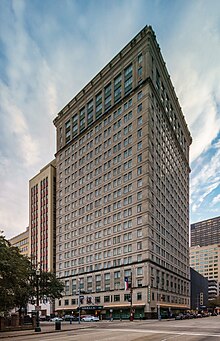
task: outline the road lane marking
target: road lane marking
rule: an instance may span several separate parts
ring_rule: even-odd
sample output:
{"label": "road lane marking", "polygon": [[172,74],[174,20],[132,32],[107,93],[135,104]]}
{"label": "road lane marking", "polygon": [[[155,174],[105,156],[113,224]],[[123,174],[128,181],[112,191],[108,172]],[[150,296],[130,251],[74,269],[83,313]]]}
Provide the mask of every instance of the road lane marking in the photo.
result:
{"label": "road lane marking", "polygon": [[[127,331],[132,332],[144,333],[161,334],[170,334],[183,336],[187,335],[188,336],[204,336],[215,337],[219,337],[220,339],[220,334],[213,334],[205,333],[187,332],[181,332],[170,330],[171,331],[156,330],[158,331],[153,330],[149,330],[131,329],[127,329],[127,330]],[[126,329],[112,329],[105,328],[106,331],[125,331]]]}

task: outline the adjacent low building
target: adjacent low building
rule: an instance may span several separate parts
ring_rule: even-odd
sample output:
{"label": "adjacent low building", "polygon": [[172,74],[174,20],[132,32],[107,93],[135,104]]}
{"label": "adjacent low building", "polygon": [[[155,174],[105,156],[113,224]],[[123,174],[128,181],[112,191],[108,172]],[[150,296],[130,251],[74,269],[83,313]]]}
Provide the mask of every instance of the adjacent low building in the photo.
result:
{"label": "adjacent low building", "polygon": [[191,309],[194,310],[198,310],[196,311],[202,310],[208,306],[208,298],[209,300],[208,291],[209,283],[208,279],[203,276],[196,271],[192,268],[190,268],[191,288]]}
{"label": "adjacent low building", "polygon": [[22,255],[27,256],[28,256],[29,252],[29,227],[27,227],[25,231],[15,236],[9,240],[9,241],[13,247],[14,246],[18,247]]}

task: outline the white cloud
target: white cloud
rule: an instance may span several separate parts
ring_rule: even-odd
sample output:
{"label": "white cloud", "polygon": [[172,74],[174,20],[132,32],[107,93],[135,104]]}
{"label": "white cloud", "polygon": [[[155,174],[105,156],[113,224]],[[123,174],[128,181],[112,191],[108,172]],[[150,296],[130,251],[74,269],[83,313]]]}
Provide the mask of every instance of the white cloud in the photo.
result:
{"label": "white cloud", "polygon": [[218,204],[219,202],[220,204],[220,194],[217,195],[217,196],[213,198],[212,203],[214,205]]}
{"label": "white cloud", "polygon": [[[212,6],[202,1],[193,2],[187,1],[166,7],[162,6],[160,1],[101,1],[98,7],[96,1],[79,2],[54,0],[55,5],[51,6],[47,0],[42,7],[37,2],[21,1],[12,1],[12,5],[0,5],[0,39],[2,43],[5,60],[1,71],[3,76],[0,85],[0,111],[1,115],[0,136],[1,149],[0,158],[1,190],[0,201],[1,207],[0,220],[11,235],[27,226],[28,194],[28,181],[47,163],[52,159],[55,151],[55,130],[52,121],[56,114],[142,27],[151,23],[158,37],[163,36],[158,41],[163,50],[164,58],[168,65],[174,85],[193,137],[193,143],[191,151],[191,159],[196,161],[196,172],[192,172],[191,196],[192,210],[198,212],[199,208],[216,189],[219,182],[219,142],[216,142],[215,150],[208,163],[202,152],[209,150],[212,140],[216,137],[220,125],[218,108],[220,100],[220,71],[219,66],[220,42],[218,22],[219,2],[212,2]],[[172,29],[166,25],[172,15]]]}
{"label": "white cloud", "polygon": [[195,160],[197,157],[209,147],[212,141],[218,135],[220,124],[220,113],[218,112],[216,103],[220,102],[220,84],[218,80],[220,79],[219,57],[220,53],[220,34],[218,25],[219,21],[219,17],[220,3],[215,2],[215,6],[206,6],[205,2],[200,1],[188,3],[182,15],[184,19],[174,30],[172,44],[172,54],[169,62],[178,96],[192,134],[193,139],[193,143],[191,147],[191,161]]}

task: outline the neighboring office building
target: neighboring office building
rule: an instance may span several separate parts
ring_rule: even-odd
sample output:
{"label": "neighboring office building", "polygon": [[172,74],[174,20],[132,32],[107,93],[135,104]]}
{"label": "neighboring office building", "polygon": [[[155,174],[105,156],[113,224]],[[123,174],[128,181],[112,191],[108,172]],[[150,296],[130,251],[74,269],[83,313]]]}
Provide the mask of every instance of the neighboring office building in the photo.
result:
{"label": "neighboring office building", "polygon": [[191,309],[196,310],[202,310],[203,308],[208,306],[208,281],[207,279],[192,268],[190,268],[191,288]]}
{"label": "neighboring office building", "polygon": [[[39,268],[43,271],[55,272],[55,241],[56,235],[55,228],[56,218],[55,220],[56,208],[56,164],[54,160],[40,170],[40,172],[29,181],[29,237],[30,243],[29,252],[29,256],[35,268]],[[41,315],[49,315],[54,312],[54,304],[46,303],[46,299],[45,302],[40,302],[41,308]],[[34,311],[36,306],[29,305],[28,312]]]}
{"label": "neighboring office building", "polygon": [[56,172],[55,159],[47,165],[35,176],[29,181],[29,234],[30,242],[29,255],[35,267],[39,267],[43,271],[55,271],[55,225],[56,203]]}
{"label": "neighboring office building", "polygon": [[[201,246],[195,246],[190,248],[190,266],[210,281],[209,286],[209,299],[213,299],[215,297],[219,295],[220,272],[220,244],[213,244],[215,245]],[[216,286],[215,280],[217,284]]]}
{"label": "neighboring office building", "polygon": [[220,216],[218,217],[212,218],[207,220],[198,222],[193,224],[191,224],[191,246],[196,246],[198,245],[203,246],[215,244],[220,243]]}
{"label": "neighboring office building", "polygon": [[[79,285],[87,293],[81,303],[83,310],[89,309],[93,313],[117,316],[129,316],[131,305],[130,291],[124,291],[124,280],[126,276],[132,283],[132,303],[136,316],[140,314],[147,316],[156,313],[159,305],[162,312],[189,308],[189,265],[188,261],[189,187],[189,148],[191,138],[153,31],[150,27],[145,27],[94,79],[60,111],[54,122],[57,129],[57,151],[56,155],[57,169],[57,243],[56,274],[65,284],[65,296],[57,303],[56,310],[76,311],[78,304],[78,293]],[[87,302],[93,302],[92,307]]]}
{"label": "neighboring office building", "polygon": [[21,254],[27,256],[28,256],[29,240],[29,227],[27,227],[25,231],[15,236],[9,240],[12,246],[15,246],[19,248]]}

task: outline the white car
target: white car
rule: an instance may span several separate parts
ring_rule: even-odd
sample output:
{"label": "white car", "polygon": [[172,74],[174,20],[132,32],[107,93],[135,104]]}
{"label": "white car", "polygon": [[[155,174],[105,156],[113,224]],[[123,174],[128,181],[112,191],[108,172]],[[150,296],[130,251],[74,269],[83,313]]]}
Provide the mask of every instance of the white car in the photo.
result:
{"label": "white car", "polygon": [[60,321],[63,321],[63,319],[59,317],[55,317],[50,320],[52,322]]}
{"label": "white car", "polygon": [[81,320],[85,322],[95,322],[99,321],[99,317],[93,316],[86,316],[81,319]]}

